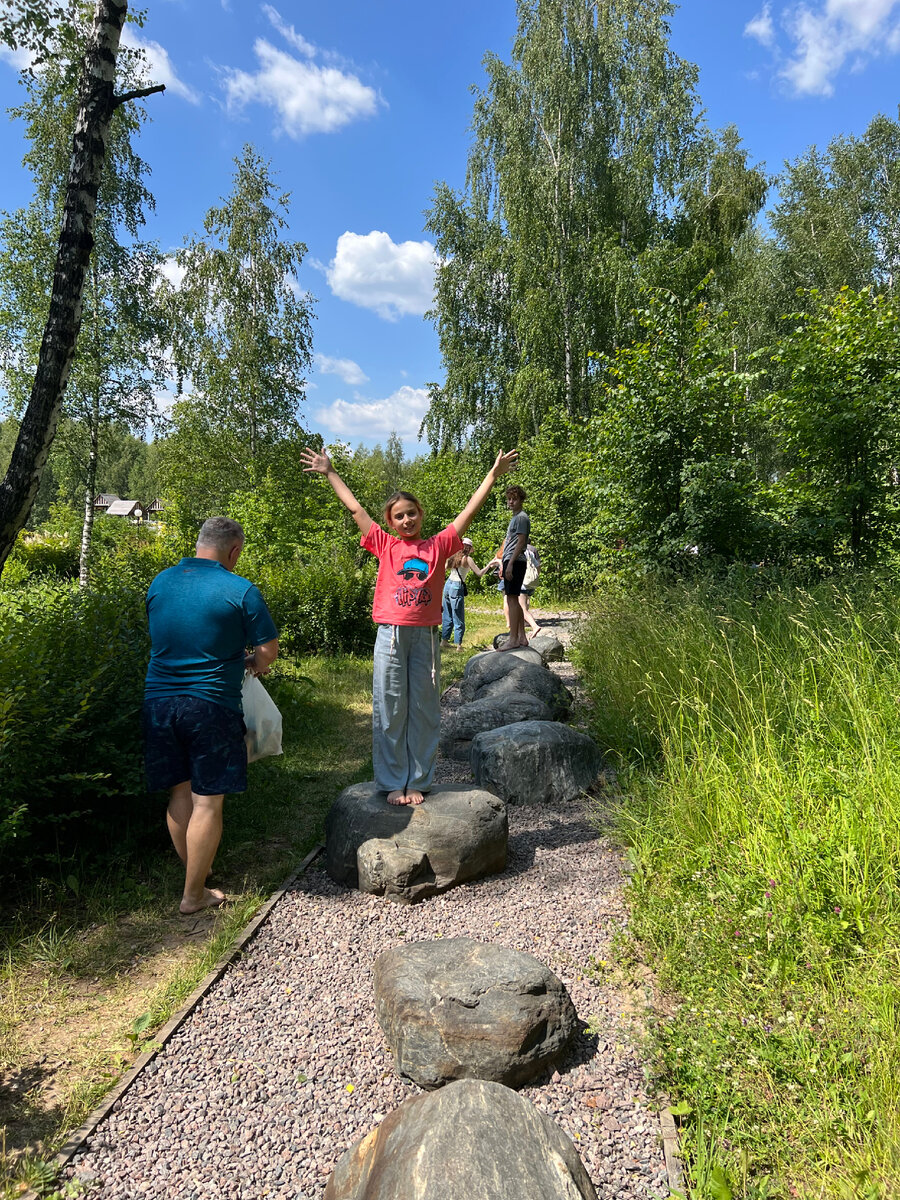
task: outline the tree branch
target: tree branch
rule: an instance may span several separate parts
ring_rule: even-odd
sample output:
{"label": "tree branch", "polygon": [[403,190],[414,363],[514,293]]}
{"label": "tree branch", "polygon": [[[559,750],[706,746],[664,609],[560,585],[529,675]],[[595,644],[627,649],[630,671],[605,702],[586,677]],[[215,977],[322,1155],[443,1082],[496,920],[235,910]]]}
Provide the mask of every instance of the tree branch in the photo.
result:
{"label": "tree branch", "polygon": [[167,85],[161,84],[145,88],[132,90],[119,96],[113,97],[112,108],[114,109],[129,101],[146,97],[153,94],[165,92]]}

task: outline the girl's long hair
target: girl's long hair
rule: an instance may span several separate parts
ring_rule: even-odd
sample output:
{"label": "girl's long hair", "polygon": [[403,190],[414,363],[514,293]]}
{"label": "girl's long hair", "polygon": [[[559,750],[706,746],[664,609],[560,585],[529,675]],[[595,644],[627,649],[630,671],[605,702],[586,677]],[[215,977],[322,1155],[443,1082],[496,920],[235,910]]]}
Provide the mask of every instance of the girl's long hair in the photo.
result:
{"label": "girl's long hair", "polygon": [[446,560],[446,565],[449,570],[456,569],[463,565],[468,555],[468,551],[464,548],[453,555]]}
{"label": "girl's long hair", "polygon": [[416,507],[421,515],[425,515],[420,503],[416,497],[409,492],[397,490],[389,497],[385,503],[383,511],[383,519],[386,526],[391,527],[390,515],[392,508],[397,502],[402,500],[412,502]]}

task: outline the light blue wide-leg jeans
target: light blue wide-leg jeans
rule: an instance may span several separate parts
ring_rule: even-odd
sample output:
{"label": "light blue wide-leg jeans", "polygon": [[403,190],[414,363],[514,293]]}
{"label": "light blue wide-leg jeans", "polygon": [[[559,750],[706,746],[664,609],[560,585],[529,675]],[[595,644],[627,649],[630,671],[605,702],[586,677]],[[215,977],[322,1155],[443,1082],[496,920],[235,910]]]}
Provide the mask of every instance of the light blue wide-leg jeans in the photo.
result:
{"label": "light blue wide-leg jeans", "polygon": [[452,628],[453,634],[453,639],[456,645],[462,645],[465,628],[464,594],[462,584],[456,581],[448,581],[445,585],[442,597],[442,616],[443,620],[441,634],[442,640],[446,642],[450,640]]}
{"label": "light blue wide-leg jeans", "polygon": [[432,785],[440,731],[440,648],[437,630],[431,627],[381,625],[378,629],[374,654],[373,691],[373,761],[376,784],[380,790],[415,789],[427,792]]}

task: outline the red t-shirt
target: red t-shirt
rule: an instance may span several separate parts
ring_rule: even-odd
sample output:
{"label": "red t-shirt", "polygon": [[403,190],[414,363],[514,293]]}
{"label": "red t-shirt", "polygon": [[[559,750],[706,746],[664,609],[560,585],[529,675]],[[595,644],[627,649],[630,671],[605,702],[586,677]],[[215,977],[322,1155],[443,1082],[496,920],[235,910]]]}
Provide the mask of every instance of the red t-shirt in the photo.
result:
{"label": "red t-shirt", "polygon": [[452,524],[433,537],[425,539],[404,539],[390,534],[373,522],[367,535],[360,540],[361,546],[374,554],[380,560],[374,595],[373,618],[377,624],[394,625],[435,626],[441,623],[442,598],[445,560],[462,548],[461,540]]}

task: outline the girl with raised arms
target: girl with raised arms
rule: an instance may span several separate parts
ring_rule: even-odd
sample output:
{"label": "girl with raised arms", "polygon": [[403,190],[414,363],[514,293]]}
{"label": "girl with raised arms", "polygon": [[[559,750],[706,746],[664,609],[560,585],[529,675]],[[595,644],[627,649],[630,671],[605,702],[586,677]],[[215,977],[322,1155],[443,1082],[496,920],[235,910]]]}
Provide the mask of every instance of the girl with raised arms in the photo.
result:
{"label": "girl with raised arms", "polygon": [[461,513],[444,530],[429,539],[420,537],[425,512],[411,493],[396,491],[384,505],[384,523],[395,537],[376,524],[336,472],[327,454],[306,448],[300,455],[305,473],[322,473],[359,527],[362,545],[379,559],[372,615],[378,627],[374,656],[373,691],[373,758],[376,784],[392,805],[420,804],[432,785],[440,730],[440,652],[439,633],[445,561],[463,548],[461,539],[498,478],[514,469],[518,456],[517,450],[498,454],[494,464]]}

